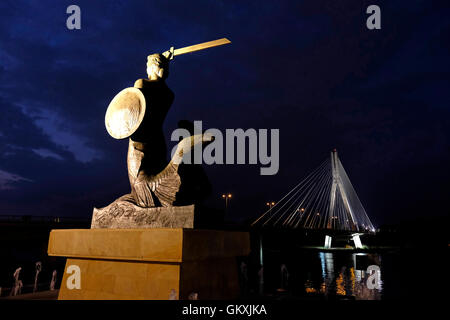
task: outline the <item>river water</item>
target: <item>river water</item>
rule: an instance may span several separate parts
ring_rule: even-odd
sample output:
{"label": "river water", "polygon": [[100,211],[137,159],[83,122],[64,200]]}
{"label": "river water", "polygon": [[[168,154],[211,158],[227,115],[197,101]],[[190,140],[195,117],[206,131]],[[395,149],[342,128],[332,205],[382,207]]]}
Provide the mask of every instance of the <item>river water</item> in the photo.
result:
{"label": "river water", "polygon": [[[380,300],[383,295],[383,274],[384,268],[381,255],[377,254],[357,253],[329,252],[316,252],[311,254],[308,261],[303,268],[299,269],[304,273],[301,275],[294,274],[298,269],[294,270],[291,279],[296,280],[298,286],[297,291],[300,292],[304,288],[304,295],[319,295],[325,297],[333,297],[350,298],[368,300]],[[282,279],[289,285],[289,276],[286,272],[280,273],[280,284]],[[303,287],[300,283],[304,281]]]}
{"label": "river water", "polygon": [[273,250],[264,250],[263,270],[261,278],[260,260],[255,258],[249,270],[253,275],[249,277],[250,287],[249,291],[256,295],[278,300],[301,299],[324,300],[390,300],[414,298],[434,299],[442,296],[441,292],[445,289],[448,282],[448,278],[445,271],[448,266],[448,248],[428,249],[418,248],[398,249],[376,252],[358,253],[351,250],[335,250],[303,249],[295,251],[285,252]]}

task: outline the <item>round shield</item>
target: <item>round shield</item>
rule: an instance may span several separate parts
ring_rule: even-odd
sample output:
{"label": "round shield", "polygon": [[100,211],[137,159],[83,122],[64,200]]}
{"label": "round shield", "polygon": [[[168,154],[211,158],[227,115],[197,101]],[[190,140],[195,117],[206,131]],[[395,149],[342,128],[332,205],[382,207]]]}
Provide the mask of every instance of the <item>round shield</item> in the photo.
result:
{"label": "round shield", "polygon": [[105,124],[108,132],[114,139],[123,139],[132,135],[138,128],[144,118],[146,107],[145,98],[143,94],[139,89],[132,87],[123,90],[116,95],[108,106],[105,117]]}

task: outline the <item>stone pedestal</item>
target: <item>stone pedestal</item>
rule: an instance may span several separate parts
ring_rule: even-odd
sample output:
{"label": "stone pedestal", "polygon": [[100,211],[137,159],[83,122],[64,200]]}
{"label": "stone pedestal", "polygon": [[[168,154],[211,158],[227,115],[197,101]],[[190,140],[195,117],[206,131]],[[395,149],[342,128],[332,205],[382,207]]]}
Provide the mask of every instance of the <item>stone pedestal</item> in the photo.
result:
{"label": "stone pedestal", "polygon": [[[153,299],[157,300],[180,299],[187,299],[191,293],[197,293],[199,299],[225,299],[236,298],[239,292],[237,256],[247,256],[250,251],[249,234],[245,232],[160,228],[150,229],[81,229],[51,230],[48,251],[49,256],[67,257],[67,260],[58,299],[62,300],[97,299]],[[76,271],[79,270],[80,288],[73,288],[67,283],[73,283]]]}

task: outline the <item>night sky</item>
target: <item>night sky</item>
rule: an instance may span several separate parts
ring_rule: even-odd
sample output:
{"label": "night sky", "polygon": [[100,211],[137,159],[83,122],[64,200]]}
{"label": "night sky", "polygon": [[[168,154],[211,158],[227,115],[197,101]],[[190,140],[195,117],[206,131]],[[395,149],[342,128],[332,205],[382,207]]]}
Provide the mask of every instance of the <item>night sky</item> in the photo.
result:
{"label": "night sky", "polygon": [[[176,57],[171,66],[168,84],[175,94],[175,100],[165,122],[166,139],[171,150],[170,134],[180,120],[203,120],[203,128],[280,128],[280,170],[276,176],[259,176],[260,165],[226,165],[204,166],[214,188],[208,205],[223,208],[222,192],[233,192],[233,198],[226,219],[236,221],[254,218],[264,212],[266,201],[279,199],[325,159],[333,148],[337,148],[342,162],[374,226],[422,217],[440,216],[449,214],[450,148],[450,80],[449,73],[450,5],[448,1],[272,1],[184,1],[3,1],[0,6],[0,215],[29,215],[91,218],[93,206],[103,207],[130,190],[126,166],[127,140],[119,141],[109,137],[104,125],[104,115],[110,100],[122,89],[133,85],[136,79],[146,77],[146,58],[149,54],[225,37],[233,41],[230,45]],[[381,6],[382,30],[368,30],[366,8],[372,4]],[[66,8],[73,3],[81,7],[81,30],[68,30]]]}

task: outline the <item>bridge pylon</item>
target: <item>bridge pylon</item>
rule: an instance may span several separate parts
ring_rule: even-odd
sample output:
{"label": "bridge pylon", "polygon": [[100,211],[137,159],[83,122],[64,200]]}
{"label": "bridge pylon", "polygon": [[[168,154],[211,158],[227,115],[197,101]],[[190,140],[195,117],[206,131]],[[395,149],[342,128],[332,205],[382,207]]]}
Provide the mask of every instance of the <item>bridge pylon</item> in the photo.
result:
{"label": "bridge pylon", "polygon": [[359,236],[362,234],[376,232],[339,158],[337,150],[335,149],[330,152],[330,157],[301,181],[278,202],[253,222],[253,226],[259,225],[264,226],[329,230],[348,231],[351,235],[356,247],[362,247]]}

